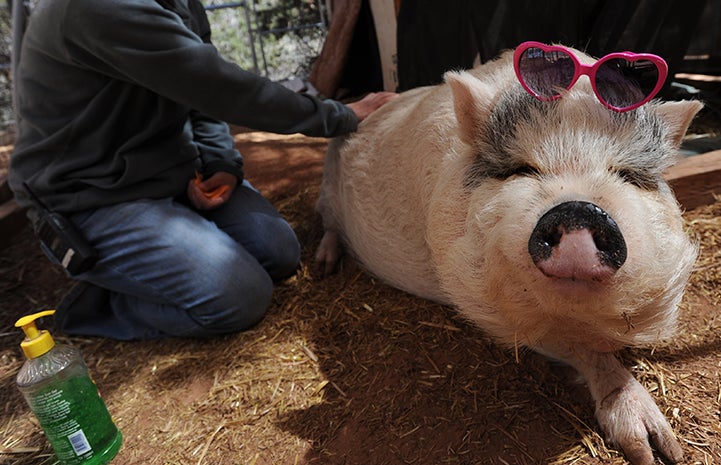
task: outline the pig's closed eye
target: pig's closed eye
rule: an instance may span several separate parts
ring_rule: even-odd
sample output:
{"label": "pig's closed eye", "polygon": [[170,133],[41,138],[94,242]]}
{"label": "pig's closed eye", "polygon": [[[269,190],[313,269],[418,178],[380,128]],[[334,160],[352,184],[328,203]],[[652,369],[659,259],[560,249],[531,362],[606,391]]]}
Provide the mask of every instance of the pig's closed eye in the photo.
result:
{"label": "pig's closed eye", "polygon": [[539,170],[531,165],[520,165],[510,170],[507,174],[508,177],[516,175],[519,176],[534,176],[539,174]]}
{"label": "pig's closed eye", "polygon": [[625,168],[621,168],[613,171],[623,180],[644,190],[654,190],[658,188],[658,183],[656,179],[649,174],[636,170]]}
{"label": "pig's closed eye", "polygon": [[494,166],[487,166],[478,174],[484,177],[488,177],[500,180],[504,180],[513,176],[534,176],[539,174],[539,170],[531,165],[521,164],[514,166],[508,166],[505,164],[501,164]]}

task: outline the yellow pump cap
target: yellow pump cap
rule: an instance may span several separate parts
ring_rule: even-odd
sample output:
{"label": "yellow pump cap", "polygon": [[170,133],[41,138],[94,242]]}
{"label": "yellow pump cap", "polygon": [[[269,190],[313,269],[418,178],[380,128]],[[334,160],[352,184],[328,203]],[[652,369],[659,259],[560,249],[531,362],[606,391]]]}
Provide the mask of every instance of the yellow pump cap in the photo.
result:
{"label": "yellow pump cap", "polygon": [[31,359],[36,358],[44,354],[53,348],[55,343],[50,333],[45,330],[38,330],[34,321],[39,318],[55,314],[55,310],[47,310],[20,318],[15,324],[15,327],[20,327],[25,332],[26,337],[20,345],[26,357]]}

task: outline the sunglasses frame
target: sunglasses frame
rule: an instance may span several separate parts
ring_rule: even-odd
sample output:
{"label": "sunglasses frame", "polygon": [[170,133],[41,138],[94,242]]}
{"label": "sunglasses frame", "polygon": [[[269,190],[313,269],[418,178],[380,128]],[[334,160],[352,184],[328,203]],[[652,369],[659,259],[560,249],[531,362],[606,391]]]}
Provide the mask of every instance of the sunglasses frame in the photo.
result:
{"label": "sunglasses frame", "polygon": [[[617,112],[625,112],[638,108],[652,99],[661,89],[665,83],[668,73],[668,66],[664,59],[656,55],[648,53],[618,52],[607,54],[591,65],[582,64],[570,49],[559,45],[549,45],[532,41],[527,41],[519,45],[514,52],[514,70],[520,83],[529,94],[542,101],[551,101],[561,98],[561,93],[550,96],[545,96],[536,92],[528,86],[521,75],[520,62],[524,54],[531,48],[537,48],[545,53],[552,52],[561,52],[569,57],[574,64],[574,75],[565,90],[570,90],[580,77],[584,75],[588,77],[591,83],[593,91],[597,98],[605,107]],[[597,89],[596,74],[600,66],[609,60],[618,58],[631,62],[646,60],[654,64],[658,71],[658,80],[652,91],[643,100],[628,106],[620,107],[614,106],[605,101]]]}

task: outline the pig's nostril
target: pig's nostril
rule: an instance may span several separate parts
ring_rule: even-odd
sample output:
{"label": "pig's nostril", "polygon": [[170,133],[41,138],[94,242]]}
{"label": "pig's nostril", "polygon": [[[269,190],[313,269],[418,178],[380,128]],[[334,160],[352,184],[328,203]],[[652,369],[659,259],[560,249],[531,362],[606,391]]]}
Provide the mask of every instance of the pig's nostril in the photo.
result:
{"label": "pig's nostril", "polygon": [[528,246],[529,252],[534,262],[535,263],[547,259],[551,256],[554,247],[559,246],[564,231],[559,227],[554,229],[543,227],[540,229],[538,223],[535,229],[529,240]]}
{"label": "pig's nostril", "polygon": [[563,228],[557,228],[554,230],[550,230],[542,231],[537,227],[529,241],[529,251],[534,258],[534,262],[548,258],[551,254],[554,247],[558,246],[563,235]]}
{"label": "pig's nostril", "polygon": [[607,229],[601,233],[597,232],[592,235],[602,263],[616,269],[620,268],[626,260],[627,256],[627,251],[624,239],[614,222],[615,229]]}
{"label": "pig's nostril", "polygon": [[554,231],[549,234],[546,238],[545,242],[550,248],[557,246],[560,242],[563,235],[563,229],[559,227]]}
{"label": "pig's nostril", "polygon": [[622,266],[627,257],[627,249],[622,233],[613,219],[602,209],[590,202],[573,201],[563,203],[546,212],[538,221],[529,239],[528,246],[529,253],[536,265],[550,258],[553,253],[554,248],[558,247],[564,235],[570,232],[584,229],[591,233],[597,252],[597,257],[601,264],[616,270]]}

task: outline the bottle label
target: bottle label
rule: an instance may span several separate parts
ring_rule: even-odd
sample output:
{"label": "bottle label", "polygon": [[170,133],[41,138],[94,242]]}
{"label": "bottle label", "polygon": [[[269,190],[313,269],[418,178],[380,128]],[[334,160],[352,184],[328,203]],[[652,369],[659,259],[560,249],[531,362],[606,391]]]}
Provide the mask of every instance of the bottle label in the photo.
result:
{"label": "bottle label", "polygon": [[68,436],[68,438],[74,451],[75,455],[79,456],[84,454],[92,450],[92,449],[82,429]]}
{"label": "bottle label", "polygon": [[27,400],[39,421],[59,459],[65,465],[79,465],[105,449],[113,440],[118,432],[103,401],[99,396],[96,385],[88,377],[76,377],[48,386]]}

